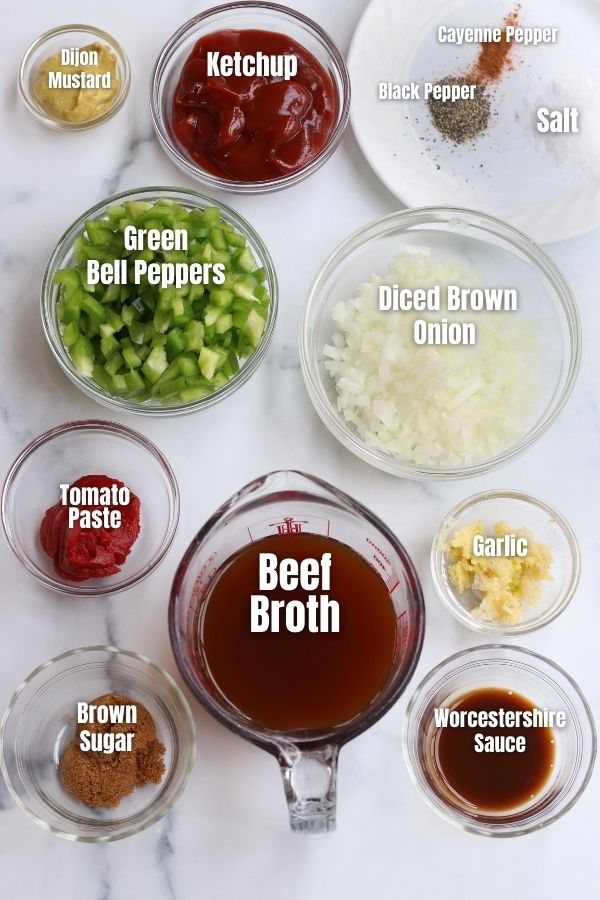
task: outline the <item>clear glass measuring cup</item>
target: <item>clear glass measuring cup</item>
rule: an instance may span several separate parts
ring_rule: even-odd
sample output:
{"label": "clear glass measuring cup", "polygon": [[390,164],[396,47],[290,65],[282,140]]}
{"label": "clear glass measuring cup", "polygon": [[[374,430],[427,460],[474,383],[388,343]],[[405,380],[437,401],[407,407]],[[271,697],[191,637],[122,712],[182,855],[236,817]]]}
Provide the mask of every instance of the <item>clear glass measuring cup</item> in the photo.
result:
{"label": "clear glass measuring cup", "polygon": [[[409,556],[387,526],[357,501],[318,478],[294,471],[276,471],[249,483],[217,510],[195,537],[175,574],[169,610],[169,630],[175,658],[185,681],[200,703],[217,719],[237,734],[275,755],[281,768],[292,830],[308,832],[325,832],[335,829],[337,759],[341,746],[374,724],[394,704],[407,685],[415,669],[422,646],[425,618],[424,602],[418,577]],[[370,704],[354,719],[330,729],[281,732],[267,730],[248,719],[222,695],[206,667],[200,645],[203,608],[212,577],[229,558],[251,542],[275,533],[305,532],[329,536],[348,546],[368,561],[382,577],[388,589],[396,612],[397,635],[394,664],[386,684]]]}

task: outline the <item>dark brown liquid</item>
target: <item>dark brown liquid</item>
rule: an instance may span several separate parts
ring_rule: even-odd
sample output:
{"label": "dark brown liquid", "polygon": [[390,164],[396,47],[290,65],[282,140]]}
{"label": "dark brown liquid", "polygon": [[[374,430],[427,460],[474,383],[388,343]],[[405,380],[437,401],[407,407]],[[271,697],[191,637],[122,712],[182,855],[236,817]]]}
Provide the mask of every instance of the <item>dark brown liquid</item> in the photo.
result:
{"label": "dark brown liquid", "polygon": [[[326,536],[299,533],[272,535],[256,541],[232,556],[211,580],[200,626],[201,654],[214,683],[231,704],[256,724],[277,731],[329,728],[347,722],[367,708],[386,684],[394,664],[397,626],[393,604],[384,581],[371,565],[351,548]],[[320,560],[324,552],[332,555],[330,597],[339,603],[339,632],[289,632],[282,620],[280,632],[252,633],[250,629],[250,596],[260,593],[274,600],[306,600],[309,594],[301,589],[286,592],[279,587],[270,593],[259,589],[259,556],[261,552],[275,553],[279,561],[284,558]]]}
{"label": "dark brown liquid", "polygon": [[[497,812],[510,810],[530,802],[545,784],[552,771],[555,755],[554,732],[549,728],[460,728],[447,727],[439,729],[435,737],[437,764],[444,781],[458,797],[479,809]],[[521,695],[499,688],[483,688],[467,693],[450,708],[457,711],[494,711],[498,710],[531,711],[534,707],[530,701]],[[525,736],[526,748],[524,752],[475,752],[475,734],[487,736]]]}

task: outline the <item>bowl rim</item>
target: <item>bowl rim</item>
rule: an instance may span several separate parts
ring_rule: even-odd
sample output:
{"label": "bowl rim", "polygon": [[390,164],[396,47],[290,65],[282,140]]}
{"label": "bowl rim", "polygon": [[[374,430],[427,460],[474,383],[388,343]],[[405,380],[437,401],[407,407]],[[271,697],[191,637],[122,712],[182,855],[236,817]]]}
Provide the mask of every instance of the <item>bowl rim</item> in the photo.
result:
{"label": "bowl rim", "polygon": [[[5,477],[0,496],[0,510],[3,533],[9,548],[21,566],[42,585],[61,594],[84,597],[107,597],[129,589],[146,579],[161,563],[172,545],[177,530],[180,513],[180,492],[172,467],[160,450],[148,437],[120,423],[97,419],[86,419],[63,423],[44,432],[28,443],[13,461]],[[163,541],[159,550],[150,561],[138,572],[117,585],[104,585],[95,583],[93,587],[86,582],[62,582],[42,571],[23,555],[14,537],[11,518],[8,509],[8,498],[15,478],[23,465],[42,446],[56,438],[72,432],[81,432],[96,431],[132,442],[152,456],[160,465],[166,477],[171,501],[171,513]]]}
{"label": "bowl rim", "polygon": [[[337,149],[349,122],[351,95],[351,84],[347,63],[328,33],[316,22],[299,11],[278,3],[238,0],[210,8],[186,21],[164,44],[153,67],[150,80],[150,109],[153,125],[161,146],[174,163],[190,177],[211,188],[237,193],[250,194],[280,190],[295,184],[312,174],[322,166]],[[185,35],[214,17],[234,10],[265,10],[299,22],[315,35],[324,46],[338,73],[341,84],[340,92],[334,82],[334,88],[338,94],[339,116],[327,139],[326,144],[309,163],[293,173],[269,180],[250,182],[229,179],[214,175],[201,168],[187,158],[165,128],[160,108],[161,87],[165,68],[178,44]]]}
{"label": "bowl rim", "polygon": [[[196,758],[196,743],[197,735],[195,723],[189,703],[183,692],[172,676],[161,666],[138,652],[119,648],[111,644],[99,644],[86,646],[66,651],[37,666],[32,672],[23,679],[14,691],[0,722],[0,770],[12,798],[18,807],[33,821],[45,830],[59,837],[73,842],[86,843],[106,843],[122,839],[141,832],[155,824],[171,810],[181,797],[190,777]],[[165,809],[155,814],[137,825],[107,835],[87,836],[76,835],[51,825],[34,813],[24,802],[11,782],[5,761],[5,732],[8,721],[20,696],[28,686],[41,672],[66,659],[87,653],[100,651],[127,657],[142,663],[151,668],[156,675],[165,682],[178,700],[190,733],[189,748],[189,759],[185,770],[182,774],[179,785]]]}
{"label": "bowl rim", "polygon": [[[554,422],[565,405],[575,384],[581,361],[581,326],[579,313],[573,292],[559,268],[540,246],[517,228],[495,217],[474,209],[450,206],[428,206],[396,211],[373,220],[353,232],[332,251],[320,268],[309,290],[300,329],[300,362],[307,392],[317,413],[332,435],[350,451],[367,463],[390,474],[418,481],[453,480],[478,476],[505,465],[518,457],[537,441]],[[550,412],[546,414],[539,424],[516,444],[494,457],[458,466],[432,467],[398,459],[366,444],[344,424],[325,395],[318,371],[319,360],[314,361],[311,349],[313,326],[310,321],[314,309],[319,305],[323,281],[344,263],[349,253],[367,239],[382,236],[394,230],[420,224],[461,224],[476,225],[479,230],[501,238],[525,255],[550,284],[563,309],[569,334],[570,356],[564,385]]]}
{"label": "bowl rim", "polygon": [[[55,26],[43,33],[31,43],[25,52],[19,65],[18,92],[28,111],[40,122],[48,127],[67,132],[83,131],[101,124],[111,118],[122,108],[129,93],[131,78],[130,64],[126,53],[119,41],[106,31],[95,26],[77,23]],[[105,41],[116,54],[122,67],[122,76],[120,89],[114,101],[102,115],[84,122],[69,122],[58,119],[48,114],[41,105],[33,101],[26,78],[26,69],[33,54],[48,41],[63,34],[75,31],[88,33]]]}
{"label": "bowl rim", "polygon": [[[469,647],[454,653],[440,661],[423,676],[409,698],[402,727],[402,740],[404,760],[412,783],[429,808],[447,822],[463,831],[485,837],[496,839],[508,839],[541,830],[559,819],[571,809],[581,797],[588,785],[593,773],[597,751],[597,734],[593,713],[587,700],[575,679],[552,659],[530,649],[516,645],[497,643],[488,643]],[[410,749],[409,733],[416,704],[428,683],[433,682],[443,668],[474,655],[490,651],[502,651],[530,661],[532,669],[539,675],[539,670],[535,668],[536,660],[563,678],[582,704],[590,731],[591,745],[589,759],[584,777],[576,793],[565,806],[542,823],[518,828],[511,832],[495,831],[493,825],[466,822],[455,817],[449,808],[436,805],[430,795],[424,791],[417,776]]]}
{"label": "bowl rim", "polygon": [[[581,565],[581,555],[576,535],[565,517],[554,507],[538,497],[523,491],[506,489],[494,489],[477,493],[455,504],[443,518],[433,539],[430,555],[430,566],[432,578],[436,592],[443,606],[463,625],[473,631],[492,637],[508,637],[531,633],[545,626],[556,619],[569,605],[579,585]],[[511,626],[475,619],[460,602],[455,592],[447,588],[441,576],[447,567],[446,556],[440,542],[442,535],[460,515],[482,502],[502,499],[520,501],[547,514],[562,533],[568,545],[571,558],[571,573],[567,584],[550,610],[527,622],[522,622]]]}
{"label": "bowl rim", "polygon": [[[123,191],[106,198],[81,214],[60,237],[47,263],[42,281],[40,295],[41,314],[44,333],[53,355],[68,378],[85,394],[106,407],[135,415],[163,417],[187,414],[214,405],[229,396],[250,379],[264,359],[272,339],[277,318],[279,294],[277,276],[272,258],[264,242],[247,220],[236,211],[219,200],[186,187],[166,186],[149,186]],[[270,300],[266,327],[257,349],[244,363],[227,384],[201,399],[188,404],[147,406],[122,398],[114,397],[105,392],[91,379],[80,375],[76,372],[69,355],[61,340],[56,320],[56,297],[53,274],[72,247],[73,241],[82,230],[86,219],[93,218],[109,206],[133,197],[147,200],[165,197],[186,204],[192,209],[200,209],[209,206],[217,207],[228,221],[253,243],[260,255],[258,261],[267,272]]]}

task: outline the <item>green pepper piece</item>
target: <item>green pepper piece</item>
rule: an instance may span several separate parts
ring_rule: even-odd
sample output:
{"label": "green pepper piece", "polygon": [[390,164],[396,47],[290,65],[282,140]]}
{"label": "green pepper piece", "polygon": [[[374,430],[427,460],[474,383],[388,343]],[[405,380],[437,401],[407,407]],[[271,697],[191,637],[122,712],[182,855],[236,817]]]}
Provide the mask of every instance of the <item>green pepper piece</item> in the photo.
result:
{"label": "green pepper piece", "polygon": [[122,319],[111,309],[107,307],[105,315],[106,317],[106,321],[100,325],[100,335],[105,336],[118,333],[124,326]]}
{"label": "green pepper piece", "polygon": [[255,301],[254,291],[257,286],[255,279],[250,275],[246,275],[238,278],[233,287],[235,295],[244,299]]}
{"label": "green pepper piece", "polygon": [[204,326],[201,322],[193,320],[186,328],[184,334],[186,345],[185,349],[199,353],[203,347],[204,333],[205,331]]}
{"label": "green pepper piece", "polygon": [[75,369],[79,375],[90,378],[93,374],[94,362],[94,354],[92,346],[89,340],[81,334],[71,349],[71,358]]}
{"label": "green pepper piece", "polygon": [[178,378],[168,380],[164,382],[162,380],[154,386],[152,392],[154,396],[164,397],[171,396],[186,388],[186,380],[182,377],[176,377]]}
{"label": "green pepper piece", "polygon": [[142,361],[136,352],[133,347],[125,346],[121,350],[124,361],[126,365],[129,369],[134,369],[138,368],[142,366]]}
{"label": "green pepper piece", "polygon": [[179,374],[180,374],[187,379],[195,377],[198,377],[198,355],[191,353],[187,353],[177,357],[176,361]]}
{"label": "green pepper piece", "polygon": [[109,220],[114,227],[118,226],[118,222],[126,216],[126,211],[124,206],[120,205],[112,205],[107,208],[107,215]]}
{"label": "green pepper piece", "polygon": [[62,336],[64,344],[68,349],[74,346],[80,334],[77,322],[71,321],[65,327]]}
{"label": "green pepper piece", "polygon": [[212,288],[210,292],[210,297],[211,303],[223,309],[228,307],[234,299],[234,292],[228,289]]}
{"label": "green pepper piece", "polygon": [[210,242],[215,250],[223,251],[227,249],[227,244],[225,239],[225,235],[223,229],[219,227],[213,227],[210,232]]}
{"label": "green pepper piece", "polygon": [[107,392],[111,391],[112,384],[111,377],[106,372],[103,366],[96,364],[93,367],[92,376],[93,380],[102,388]]}
{"label": "green pepper piece", "polygon": [[203,398],[212,393],[212,389],[204,386],[200,386],[196,387],[188,387],[178,393],[178,400],[182,403],[186,404],[194,402]]}
{"label": "green pepper piece", "polygon": [[198,365],[201,373],[206,379],[211,380],[215,374],[216,370],[226,361],[226,354],[222,351],[218,349],[213,349],[204,346],[199,354]]}
{"label": "green pepper piece", "polygon": [[144,380],[138,371],[132,369],[124,375],[125,380],[129,393],[133,395],[145,389],[145,384]]}
{"label": "green pepper piece", "polygon": [[222,310],[218,307],[211,304],[206,307],[204,317],[206,326],[214,325],[222,313]]}
{"label": "green pepper piece", "polygon": [[105,245],[111,243],[113,236],[113,232],[112,231],[105,221],[92,219],[85,222],[85,228],[90,241],[95,245]]}
{"label": "green pepper piece", "polygon": [[231,314],[227,313],[221,315],[218,319],[215,324],[216,333],[220,335],[224,334],[228,331],[233,327],[233,318]]}
{"label": "green pepper piece", "polygon": [[102,336],[100,344],[101,352],[107,361],[115,352],[119,351],[119,341],[112,335]]}
{"label": "green pepper piece", "polygon": [[95,299],[92,295],[83,290],[79,290],[73,297],[74,301],[76,299],[80,306],[81,310],[85,312],[99,323],[106,321],[106,314],[105,309],[102,304]]}
{"label": "green pepper piece", "polygon": [[236,267],[242,271],[248,273],[252,273],[256,267],[256,262],[250,248],[244,247],[234,260]]}
{"label": "green pepper piece", "polygon": [[145,337],[145,325],[138,320],[134,320],[128,325],[128,330],[132,343],[140,345],[144,343]]}
{"label": "green pepper piece", "polygon": [[81,312],[80,303],[75,299],[73,299],[61,306],[61,320],[65,325],[72,322],[77,325],[79,331],[79,325]]}
{"label": "green pepper piece", "polygon": [[154,315],[153,324],[154,328],[159,334],[163,334],[167,332],[171,324],[172,315],[170,311],[164,311],[157,309]]}
{"label": "green pepper piece", "polygon": [[186,349],[186,341],[183,334],[179,329],[176,328],[171,330],[167,337],[165,347],[167,355],[167,358],[170,362],[177,356]]}
{"label": "green pepper piece", "polygon": [[135,220],[153,208],[153,204],[147,201],[141,201],[126,201],[124,204],[125,210],[127,215],[130,219]]}
{"label": "green pepper piece", "polygon": [[105,369],[109,375],[113,376],[119,372],[125,365],[123,356],[120,351],[115,351],[110,357],[105,365]]}
{"label": "green pepper piece", "polygon": [[62,295],[68,300],[69,295],[79,289],[82,285],[80,274],[78,269],[74,268],[65,268],[56,272],[53,279],[53,283],[57,285],[62,285],[63,289]]}
{"label": "green pepper piece", "polygon": [[265,328],[265,320],[260,314],[253,309],[249,314],[242,330],[245,337],[247,338],[253,349],[257,348]]}
{"label": "green pepper piece", "polygon": [[226,242],[230,247],[243,248],[246,246],[246,237],[243,235],[234,231],[233,229],[226,231]]}
{"label": "green pepper piece", "polygon": [[143,364],[142,371],[148,380],[152,385],[156,383],[168,366],[168,361],[164,347],[155,346]]}

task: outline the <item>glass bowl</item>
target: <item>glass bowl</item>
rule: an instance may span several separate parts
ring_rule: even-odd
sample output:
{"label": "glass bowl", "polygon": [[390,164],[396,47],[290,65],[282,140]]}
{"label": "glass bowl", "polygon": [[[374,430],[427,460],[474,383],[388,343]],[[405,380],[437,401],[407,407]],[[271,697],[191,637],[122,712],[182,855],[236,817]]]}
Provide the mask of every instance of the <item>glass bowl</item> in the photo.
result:
{"label": "glass bowl", "polygon": [[[16,804],[40,826],[58,836],[72,841],[91,842],[108,842],[136,834],[160,820],[179,799],[187,783],[195,758],[195,725],[186,699],[172,677],[160,667],[142,655],[110,646],[92,646],[69,651],[46,662],[29,675],[16,690],[4,715],[0,729],[0,764],[5,781]],[[63,786],[58,771],[61,755],[73,736],[78,701],[87,702],[108,693],[120,693],[143,704],[154,719],[158,739],[165,745],[165,771],[161,783],[139,786],[114,809],[95,809],[78,802]]]}
{"label": "glass bowl", "polygon": [[[140,415],[165,416],[185,414],[210,406],[231,395],[250,379],[264,358],[274,332],[278,303],[277,280],[272,260],[264,243],[248,222],[229,207],[212,198],[189,189],[166,187],[149,187],[120,193],[108,198],[82,214],[60,239],[46,267],[41,290],[41,309],[44,331],[52,352],[65,374],[88,396],[104,405],[117,410]],[[74,263],[73,242],[82,231],[87,219],[105,219],[107,207],[126,201],[155,201],[161,198],[168,198],[188,209],[202,209],[207,206],[218,207],[223,219],[244,235],[258,263],[267,273],[265,283],[270,295],[268,319],[259,346],[253,354],[240,362],[239,370],[226,385],[203,398],[187,404],[175,401],[167,406],[152,399],[142,403],[111,395],[90,378],[80,375],[76,370],[62,340],[56,309],[59,293],[58,286],[53,283],[57,271]]]}
{"label": "glass bowl", "polygon": [[[490,837],[511,837],[539,830],[555,821],[572,807],[585,789],[592,773],[596,751],[596,734],[591,710],[575,682],[551,660],[522,648],[490,644],[462,651],[443,661],[424,678],[409,701],[404,726],[404,748],[407,765],[413,781],[428,804],[447,821],[467,831]],[[526,697],[535,706],[555,711],[564,710],[566,714],[566,727],[554,729],[555,755],[553,771],[532,802],[523,808],[492,813],[468,804],[450,790],[437,766],[433,710],[453,705],[462,695],[478,688],[505,688]]]}
{"label": "glass bowl", "polygon": [[[399,211],[376,220],[354,233],[333,252],[322,266],[310,290],[302,323],[300,346],[301,363],[307,391],[318,414],[331,433],[348,449],[364,461],[391,474],[416,480],[456,479],[479,475],[504,465],[524,452],[550,427],[569,397],[579,368],[581,337],[579,317],[574,297],[562,274],[541,248],[513,227],[480,212],[450,207]],[[527,423],[527,431],[517,443],[494,456],[450,466],[427,465],[395,457],[366,443],[338,410],[333,379],[325,368],[323,349],[336,331],[331,315],[336,302],[356,297],[357,289],[375,273],[383,275],[400,250],[427,247],[440,256],[457,258],[479,270],[484,286],[511,287],[518,289],[519,304],[517,315],[538,321],[543,365],[544,389],[536,410]]]}
{"label": "glass bowl", "polygon": [[[39,436],[22,451],[9,469],[2,491],[1,506],[2,524],[7,542],[20,564],[43,585],[62,594],[82,596],[105,596],[127,590],[149,576],[163,559],[173,541],[179,518],[179,492],[174,474],[169,464],[155,445],[142,435],[122,425],[105,421],[87,420],[61,425]],[[72,482],[87,474],[104,474],[122,481],[140,500],[141,530],[119,574],[81,582],[67,581],[55,572],[51,558],[43,551],[39,538],[39,530],[45,511],[59,500],[59,484]]]}
{"label": "glass bowl", "polygon": [[[266,2],[237,2],[215,7],[194,17],[179,28],[162,49],[152,72],[150,94],[152,118],[157,135],[165,151],[177,166],[194,179],[213,188],[242,193],[260,193],[278,190],[300,182],[317,170],[333,153],[339,144],[348,122],[350,103],[350,79],[344,59],[329,37],[317,24],[294,9]],[[325,146],[306,166],[291,174],[266,181],[250,182],[236,181],[214,175],[202,169],[191,159],[172,133],[170,123],[173,97],[183,66],[196,42],[203,36],[220,30],[255,29],[277,32],[289,36],[308,50],[320,63],[332,79],[338,98],[338,115]]]}
{"label": "glass bowl", "polygon": [[[529,633],[551,622],[567,607],[577,588],[580,574],[580,555],[576,538],[570,526],[558,511],[543,501],[526,493],[517,491],[495,490],[474,495],[453,507],[442,522],[433,542],[431,552],[431,568],[434,584],[444,605],[455,618],[468,628],[490,636],[507,636]],[[448,556],[444,548],[454,532],[480,521],[490,529],[495,522],[504,522],[516,530],[523,528],[531,531],[534,538],[551,548],[554,559],[551,570],[552,580],[541,582],[542,594],[536,605],[524,604],[522,622],[512,625],[504,625],[475,618],[470,611],[480,599],[470,590],[460,594],[453,586],[448,573]]]}
{"label": "glass bowl", "polygon": [[[40,122],[51,129],[65,131],[81,131],[102,124],[114,116],[122,107],[128,95],[130,84],[130,69],[128,59],[122,47],[111,35],[96,27],[79,24],[72,24],[56,27],[46,32],[36,39],[27,50],[20,64],[18,85],[21,98],[29,112]],[[41,64],[50,56],[64,48],[81,48],[94,41],[105,44],[116,56],[118,73],[120,81],[120,89],[111,106],[101,115],[91,120],[83,122],[69,122],[55,118],[49,113],[36,97],[33,88]]]}

